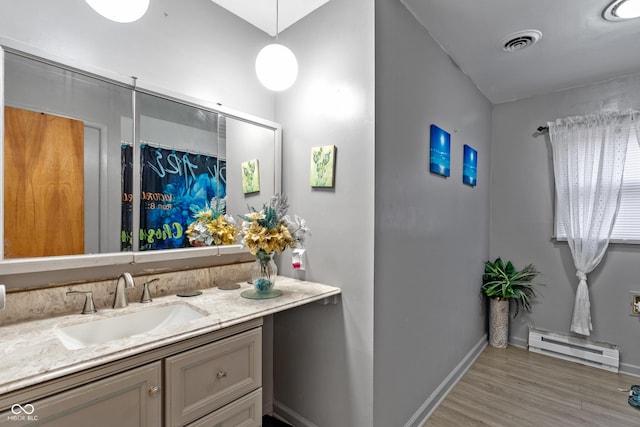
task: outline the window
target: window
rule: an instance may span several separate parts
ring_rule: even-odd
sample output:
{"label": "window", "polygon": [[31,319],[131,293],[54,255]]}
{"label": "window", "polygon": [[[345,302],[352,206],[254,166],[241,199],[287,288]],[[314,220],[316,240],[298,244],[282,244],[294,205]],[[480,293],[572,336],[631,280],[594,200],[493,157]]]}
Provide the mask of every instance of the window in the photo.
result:
{"label": "window", "polygon": [[[621,194],[621,199],[615,223],[612,231],[611,242],[617,243],[640,244],[640,145],[636,133],[632,130],[630,133],[625,164]],[[566,240],[566,234],[562,225],[559,220],[557,209],[554,216],[555,232],[556,240]]]}

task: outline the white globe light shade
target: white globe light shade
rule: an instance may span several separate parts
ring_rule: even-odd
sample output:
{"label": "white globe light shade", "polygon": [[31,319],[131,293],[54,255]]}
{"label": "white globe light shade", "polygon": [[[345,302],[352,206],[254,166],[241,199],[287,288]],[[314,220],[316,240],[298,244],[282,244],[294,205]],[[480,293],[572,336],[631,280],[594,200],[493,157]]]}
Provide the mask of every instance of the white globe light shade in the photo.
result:
{"label": "white globe light shade", "polygon": [[135,21],[141,18],[147,11],[149,4],[149,0],[85,0],[88,5],[98,13],[109,20],[122,23],[127,23]]}
{"label": "white globe light shade", "polygon": [[271,44],[264,47],[259,53],[256,59],[256,73],[259,80],[266,88],[275,91],[282,91],[291,87],[297,78],[298,66],[296,58],[292,51],[286,47],[280,44]]}
{"label": "white globe light shade", "polygon": [[626,19],[630,19],[640,17],[640,1],[628,0],[618,4],[617,8],[615,10],[615,14],[620,18]]}

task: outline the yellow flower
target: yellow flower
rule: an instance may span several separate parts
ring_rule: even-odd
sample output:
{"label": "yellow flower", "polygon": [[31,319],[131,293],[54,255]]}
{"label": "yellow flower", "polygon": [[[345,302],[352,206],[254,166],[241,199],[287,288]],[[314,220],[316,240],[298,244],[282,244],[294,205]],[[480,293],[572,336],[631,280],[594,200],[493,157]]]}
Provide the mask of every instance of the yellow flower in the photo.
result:
{"label": "yellow flower", "polygon": [[260,249],[268,253],[273,252],[282,252],[290,244],[291,238],[290,234],[283,223],[277,228],[268,229],[260,224],[255,220],[243,223],[244,243],[254,256]]}
{"label": "yellow flower", "polygon": [[293,221],[285,214],[288,207],[285,195],[275,195],[269,204],[265,204],[263,209],[258,212],[254,209],[250,207],[250,212],[241,217],[243,221],[241,230],[242,244],[249,249],[252,254],[256,255],[259,251],[263,251],[267,253],[282,252],[288,247],[295,248],[299,244],[304,244],[304,234],[309,231],[304,222],[301,218],[296,217]]}
{"label": "yellow flower", "polygon": [[237,229],[233,224],[229,223],[225,217],[221,214],[216,220],[211,214],[208,220],[200,218],[188,225],[186,233],[190,243],[194,246],[225,245],[236,244],[236,239]]}

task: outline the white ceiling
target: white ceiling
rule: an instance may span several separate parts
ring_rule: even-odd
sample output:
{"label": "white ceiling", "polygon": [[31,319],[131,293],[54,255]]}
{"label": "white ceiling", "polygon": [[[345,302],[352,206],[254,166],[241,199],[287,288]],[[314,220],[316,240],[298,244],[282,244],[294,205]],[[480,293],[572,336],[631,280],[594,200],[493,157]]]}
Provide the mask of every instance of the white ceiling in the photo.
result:
{"label": "white ceiling", "polygon": [[[611,0],[400,0],[492,103],[499,103],[640,72],[640,18],[622,22],[612,22],[602,19],[602,12]],[[276,0],[211,0],[271,35],[275,35]],[[279,33],[330,0],[279,0]],[[503,51],[499,44],[504,37],[517,31],[535,29],[542,32],[542,40],[529,48],[511,53]]]}
{"label": "white ceiling", "polygon": [[[493,104],[640,72],[640,18],[622,22],[611,22],[603,19],[601,13],[612,0],[400,0],[486,96]],[[529,48],[511,53],[504,52],[498,44],[506,36],[517,31],[535,29],[543,33],[541,40]]]}
{"label": "white ceiling", "polygon": [[278,31],[279,33],[294,23],[301,19],[329,1],[330,0],[211,0],[214,2],[272,36],[276,36],[276,6],[278,6]]}

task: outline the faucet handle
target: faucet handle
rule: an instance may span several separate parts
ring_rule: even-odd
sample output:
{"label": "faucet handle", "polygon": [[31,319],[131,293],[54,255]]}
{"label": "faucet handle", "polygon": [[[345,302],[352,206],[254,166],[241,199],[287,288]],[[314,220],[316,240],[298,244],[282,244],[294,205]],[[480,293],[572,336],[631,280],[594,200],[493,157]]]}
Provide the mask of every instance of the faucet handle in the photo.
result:
{"label": "faucet handle", "polygon": [[155,278],[143,284],[143,291],[140,303],[148,303],[152,302],[152,300],[149,289],[149,284],[153,283],[154,282],[159,281],[159,278]]}
{"label": "faucet handle", "polygon": [[68,296],[73,295],[83,295],[86,297],[83,309],[81,314],[89,314],[96,313],[97,311],[94,304],[92,293],[92,291],[69,291],[65,294]]}

